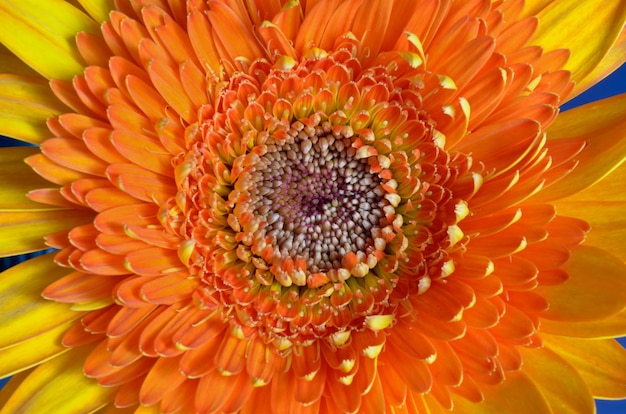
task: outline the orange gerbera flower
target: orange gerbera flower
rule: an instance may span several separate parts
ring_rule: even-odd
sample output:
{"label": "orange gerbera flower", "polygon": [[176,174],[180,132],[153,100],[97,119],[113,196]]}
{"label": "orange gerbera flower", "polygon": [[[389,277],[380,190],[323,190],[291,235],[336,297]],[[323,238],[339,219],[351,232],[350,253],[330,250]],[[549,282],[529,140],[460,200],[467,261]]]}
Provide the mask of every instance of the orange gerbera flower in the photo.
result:
{"label": "orange gerbera flower", "polygon": [[0,0],[0,39],[4,44],[0,72],[0,133],[37,145],[2,149],[0,234],[4,256],[54,248],[58,251],[32,259],[1,274],[0,374],[14,377],[0,395],[5,413],[44,412],[73,413],[439,413],[451,410],[463,413],[592,413],[594,398],[626,398],[626,352],[611,338],[626,334],[626,233],[623,216],[626,96],[618,96],[557,116],[558,106],[616,68],[624,60],[626,2],[586,0],[306,0]]}

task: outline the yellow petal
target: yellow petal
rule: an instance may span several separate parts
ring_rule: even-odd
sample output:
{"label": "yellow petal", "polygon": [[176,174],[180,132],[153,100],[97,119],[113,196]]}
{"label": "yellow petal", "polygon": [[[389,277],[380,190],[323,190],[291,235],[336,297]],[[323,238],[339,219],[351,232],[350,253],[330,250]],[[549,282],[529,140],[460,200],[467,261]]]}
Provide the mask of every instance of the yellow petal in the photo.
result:
{"label": "yellow petal", "polygon": [[576,158],[579,162],[578,167],[563,179],[548,187],[535,198],[536,201],[543,201],[554,200],[570,196],[598,182],[619,166],[626,158],[626,93],[617,96],[587,104],[560,114],[557,119],[547,130],[548,146],[552,140],[585,140],[588,144]]}
{"label": "yellow petal", "polygon": [[9,381],[0,391],[0,407],[3,407],[13,393],[30,373],[33,370],[27,370],[17,374],[12,377]]}
{"label": "yellow petal", "polygon": [[585,91],[620,67],[626,60],[626,30],[623,30],[621,34],[607,54],[599,63],[592,72],[574,86],[572,93],[567,97],[570,99]]}
{"label": "yellow petal", "polygon": [[615,340],[590,340],[547,335],[542,335],[545,346],[559,355],[577,370],[595,397],[612,399],[626,397],[626,350]]}
{"label": "yellow petal", "polygon": [[63,354],[39,366],[26,378],[9,399],[0,414],[19,413],[31,413],[42,412],[43,407],[49,413],[88,413],[93,412],[109,403],[116,388],[100,387],[96,380],[88,378],[83,374],[83,364],[87,354],[91,350],[79,348]]}
{"label": "yellow petal", "polygon": [[524,3],[523,15],[524,17],[537,15],[542,10],[555,1],[556,0],[526,0]]}
{"label": "yellow petal", "polygon": [[49,254],[26,261],[3,272],[0,276],[0,299],[2,318],[0,322],[0,350],[37,336],[65,323],[76,319],[83,314],[69,310],[71,305],[46,300],[41,297],[41,293],[47,285],[69,273],[68,269],[61,268],[52,261],[53,254]]}
{"label": "yellow petal", "polygon": [[46,121],[50,118],[69,110],[54,96],[47,83],[42,78],[30,78],[22,76],[0,74],[0,134],[18,139],[26,142],[38,144],[53,135],[46,126]]}
{"label": "yellow petal", "polygon": [[626,239],[626,201],[573,201],[569,202],[565,201],[561,202],[557,203],[557,210],[560,215],[571,216],[582,218],[590,224],[592,231],[587,235],[585,244],[599,247],[611,253],[623,261],[626,261],[626,250],[624,246]]}
{"label": "yellow petal", "polygon": [[92,18],[98,22],[103,22],[109,19],[109,12],[114,9],[114,0],[77,0],[85,10]]}
{"label": "yellow petal", "polygon": [[608,175],[601,180],[590,187],[569,197],[553,202],[558,207],[561,203],[578,202],[590,202],[594,201],[619,202],[626,202],[626,170],[626,163],[623,163],[616,168]]}
{"label": "yellow petal", "polygon": [[70,326],[71,322],[66,324],[61,325],[31,339],[10,347],[0,350],[0,377],[5,377],[42,363],[70,349],[62,345],[61,340],[65,332]]}
{"label": "yellow petal", "polygon": [[605,339],[626,336],[626,309],[617,314],[607,318],[599,320],[580,322],[563,322],[544,319],[541,320],[541,331],[544,332],[557,335],[584,338],[588,338]]}
{"label": "yellow petal", "polygon": [[76,34],[83,31],[99,34],[99,26],[87,16],[67,2],[60,0],[5,0],[0,3],[0,42],[31,67],[48,79],[56,78],[68,80],[83,71],[83,63],[76,46],[74,38]]}
{"label": "yellow petal", "polygon": [[461,413],[504,414],[551,413],[550,409],[543,396],[533,381],[521,371],[507,374],[506,382],[493,386],[480,385],[486,399],[481,403],[476,404],[455,395],[453,395],[455,410]]}
{"label": "yellow petal", "polygon": [[539,387],[554,414],[568,414],[575,413],[579,414],[594,413],[594,405],[592,396],[589,389],[578,372],[557,354],[547,349],[536,349],[519,347],[524,363],[523,370]]}
{"label": "yellow petal", "polygon": [[603,250],[589,246],[582,245],[572,249],[570,258],[564,267],[570,277],[564,283],[556,286],[541,286],[534,290],[548,300],[550,308],[539,315],[548,319],[570,321],[587,321],[603,319],[618,313],[626,307],[626,265],[614,256]]}
{"label": "yellow petal", "polygon": [[2,184],[0,187],[0,212],[11,211],[58,210],[58,208],[41,204],[30,200],[26,195],[29,191],[40,188],[50,187],[52,185],[34,172],[24,161],[25,158],[39,152],[38,148],[34,147],[14,147],[10,148],[0,148],[0,181]]}
{"label": "yellow petal", "polygon": [[550,50],[566,48],[571,50],[571,56],[565,68],[572,72],[572,79],[577,82],[584,80],[596,67],[607,53],[620,34],[626,20],[626,2],[619,0],[607,2],[600,2],[596,0],[560,0],[552,3],[538,13],[540,23],[532,43],[542,46],[546,50]]}
{"label": "yellow petal", "polygon": [[33,76],[38,77],[38,73],[31,68],[0,43],[0,73],[11,74],[33,77]]}
{"label": "yellow petal", "polygon": [[624,213],[626,206],[626,162],[622,164],[599,182],[581,192],[564,199],[554,202],[560,215],[579,217],[591,224],[592,231],[587,235],[586,244],[601,247],[626,262],[626,251],[623,244],[626,239],[626,217]]}
{"label": "yellow petal", "polygon": [[93,213],[86,211],[59,210],[55,211],[36,211],[14,212],[0,212],[0,257],[4,257],[47,249],[48,247],[44,242],[44,236],[64,230],[68,230],[78,225],[85,224],[93,219]]}

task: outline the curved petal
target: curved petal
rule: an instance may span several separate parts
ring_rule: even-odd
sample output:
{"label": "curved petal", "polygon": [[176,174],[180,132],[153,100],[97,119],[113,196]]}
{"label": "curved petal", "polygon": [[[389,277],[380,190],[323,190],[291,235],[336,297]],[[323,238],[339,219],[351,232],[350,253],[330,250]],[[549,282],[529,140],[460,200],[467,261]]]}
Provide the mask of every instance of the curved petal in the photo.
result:
{"label": "curved petal", "polygon": [[455,395],[453,398],[455,409],[462,413],[500,414],[504,413],[511,414],[544,413],[549,413],[551,412],[548,404],[540,391],[532,380],[522,372],[517,372],[507,375],[507,379],[503,383],[492,386],[481,386],[481,390],[485,396],[485,400],[481,403],[476,404]]}
{"label": "curved petal", "polygon": [[601,320],[578,322],[569,322],[565,323],[546,319],[541,319],[541,331],[551,334],[565,336],[581,338],[602,339],[626,336],[626,309],[617,314]]}
{"label": "curved petal", "polygon": [[4,257],[14,255],[47,249],[48,247],[44,241],[44,236],[58,232],[63,230],[67,230],[75,226],[86,223],[93,220],[93,213],[86,211],[84,212],[76,211],[70,214],[65,210],[59,210],[57,211],[37,211],[15,212],[0,212],[0,257]]}
{"label": "curved petal", "polygon": [[588,104],[560,114],[556,121],[547,129],[548,147],[551,143],[558,144],[560,140],[583,141],[588,144],[576,158],[579,162],[578,167],[568,175],[545,189],[536,196],[534,200],[543,201],[555,200],[570,196],[589,187],[605,177],[626,159],[626,94],[616,96]]}
{"label": "curved petal", "polygon": [[559,355],[577,370],[595,397],[611,399],[626,397],[626,371],[624,367],[626,363],[626,350],[616,340],[592,340],[542,335],[545,346]]}
{"label": "curved petal", "polygon": [[64,112],[68,109],[54,96],[46,82],[39,78],[30,78],[22,76],[0,74],[0,134],[34,144],[38,144],[52,135],[45,123],[50,118]]}
{"label": "curved petal", "polygon": [[560,215],[576,217],[581,218],[591,225],[592,231],[586,236],[586,244],[596,246],[606,250],[626,262],[626,252],[624,248],[624,242],[626,238],[626,216],[624,212],[626,208],[626,194],[624,190],[626,186],[626,163],[625,162],[603,179],[589,188],[565,199],[559,200],[554,203]]}
{"label": "curved petal", "polygon": [[524,2],[524,6],[523,15],[524,17],[537,15],[540,12],[556,0],[527,0]]}
{"label": "curved petal", "polygon": [[626,21],[626,1],[620,0],[609,2],[599,2],[595,0],[561,0],[552,3],[538,13],[540,23],[532,43],[542,46],[544,50],[567,49],[573,51],[565,68],[572,72],[572,79],[576,82],[583,81],[595,68],[608,52],[619,36]]}
{"label": "curved petal", "polygon": [[59,210],[57,207],[41,204],[31,200],[27,196],[27,192],[40,188],[51,187],[50,183],[36,174],[24,161],[25,158],[38,152],[38,148],[34,147],[9,147],[7,148],[0,148],[0,181],[2,184],[0,187],[0,212],[15,211]]}
{"label": "curved petal", "polygon": [[98,22],[103,22],[109,19],[109,12],[114,9],[114,0],[77,0],[80,4],[91,17]]}
{"label": "curved petal", "polygon": [[607,54],[591,72],[583,79],[576,84],[567,99],[571,99],[576,96],[585,91],[616,70],[626,61],[626,29],[624,29],[619,37]]}
{"label": "curved petal", "polygon": [[108,404],[115,389],[99,386],[96,380],[88,378],[83,374],[83,365],[85,357],[90,349],[74,349],[59,356],[39,366],[26,378],[8,400],[0,413],[5,414],[23,412],[38,412],[43,407],[50,412],[67,413],[87,413],[92,412]]}
{"label": "curved petal", "polygon": [[624,248],[624,244],[626,240],[626,214],[623,213],[626,209],[626,201],[606,201],[583,201],[559,202],[557,206],[558,212],[562,215],[579,217],[585,220],[591,226],[591,230],[586,237],[585,244],[599,247],[618,257],[621,261],[626,261],[626,252]]}
{"label": "curved petal", "polygon": [[26,63],[46,78],[50,79],[54,78],[68,80],[83,70],[83,63],[75,44],[74,38],[77,33],[85,31],[99,34],[99,27],[93,20],[65,1],[59,0],[50,0],[43,2],[35,0],[7,0],[0,2],[0,42]]}
{"label": "curved petal", "polygon": [[10,347],[0,350],[0,377],[5,377],[11,375],[42,363],[64,352],[70,350],[62,344],[61,339],[72,323],[72,322],[66,324],[60,325],[31,339]]}
{"label": "curved petal", "polygon": [[591,414],[595,413],[593,399],[589,389],[578,372],[557,354],[549,349],[536,349],[520,347],[524,363],[523,370],[536,384],[540,384],[540,389],[554,414],[561,413]]}
{"label": "curved petal", "polygon": [[41,293],[46,286],[57,279],[66,275],[69,271],[56,265],[52,259],[53,255],[49,254],[32,259],[8,269],[0,275],[0,303],[2,303],[3,316],[0,325],[0,329],[3,333],[0,337],[0,349],[6,348],[40,335],[60,325],[76,319],[81,316],[81,313],[72,311],[69,304],[59,303],[45,300],[41,297]]}
{"label": "curved petal", "polygon": [[31,77],[39,77],[38,73],[31,68],[4,46],[5,45],[0,44],[0,73],[9,74],[13,74]]}
{"label": "curved petal", "polygon": [[33,369],[27,370],[19,373],[10,378],[10,380],[3,387],[0,391],[0,407],[4,406],[10,397],[21,384],[28,376]]}
{"label": "curved petal", "polygon": [[535,291],[548,300],[550,306],[547,311],[542,312],[540,316],[548,319],[568,321],[590,321],[596,319],[603,319],[618,313],[626,307],[626,265],[614,256],[601,249],[583,245],[571,250],[571,257],[564,267],[570,278],[563,283],[555,286],[539,286]]}

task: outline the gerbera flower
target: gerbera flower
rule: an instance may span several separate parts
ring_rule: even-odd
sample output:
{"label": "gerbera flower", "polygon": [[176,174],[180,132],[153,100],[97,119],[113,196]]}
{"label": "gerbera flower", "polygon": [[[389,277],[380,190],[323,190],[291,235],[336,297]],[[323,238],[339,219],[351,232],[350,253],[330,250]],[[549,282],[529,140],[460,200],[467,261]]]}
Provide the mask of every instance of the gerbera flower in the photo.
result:
{"label": "gerbera flower", "polygon": [[36,146],[2,149],[1,252],[6,256],[52,248],[58,250],[9,269],[0,280],[2,304],[1,375],[14,376],[2,393],[3,413],[34,412],[291,413],[594,412],[593,398],[626,398],[626,353],[613,338],[626,334],[626,275],[623,215],[626,97],[618,96],[556,116],[560,105],[615,69],[624,60],[626,3],[589,0],[522,1],[205,0],[4,0],[0,2],[2,57],[0,133]]}

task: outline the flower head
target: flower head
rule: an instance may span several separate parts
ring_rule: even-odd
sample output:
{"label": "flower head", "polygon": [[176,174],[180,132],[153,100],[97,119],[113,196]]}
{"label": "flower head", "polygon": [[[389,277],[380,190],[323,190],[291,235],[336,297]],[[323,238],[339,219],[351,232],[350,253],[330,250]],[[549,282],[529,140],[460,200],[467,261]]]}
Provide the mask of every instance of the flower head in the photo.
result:
{"label": "flower head", "polygon": [[0,342],[1,374],[16,375],[5,392],[5,412],[22,412],[44,406],[63,412],[141,412],[147,407],[162,413],[351,413],[593,411],[593,398],[624,398],[626,352],[611,338],[625,334],[626,286],[622,229],[605,238],[621,201],[589,201],[623,191],[602,179],[620,166],[626,154],[622,131],[624,97],[612,98],[557,117],[559,105],[617,67],[623,59],[625,4],[595,6],[595,1],[557,0],[546,5],[520,1],[289,1],[115,0],[40,3],[1,1],[1,25],[13,29],[0,34],[7,49],[0,85],[3,123],[0,132],[38,146],[4,149],[2,175],[7,184],[0,214],[4,256],[52,248],[58,251],[29,261],[3,273],[0,291],[7,314],[1,325],[10,335]]}

